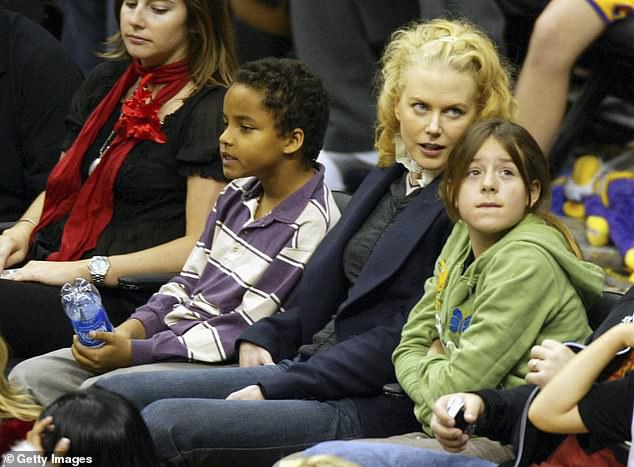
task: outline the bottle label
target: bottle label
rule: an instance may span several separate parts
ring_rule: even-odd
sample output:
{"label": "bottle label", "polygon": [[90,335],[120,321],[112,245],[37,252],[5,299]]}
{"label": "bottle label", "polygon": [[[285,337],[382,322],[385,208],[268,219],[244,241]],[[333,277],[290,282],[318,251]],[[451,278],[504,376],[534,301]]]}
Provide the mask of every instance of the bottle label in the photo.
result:
{"label": "bottle label", "polygon": [[92,339],[88,334],[92,331],[97,331],[112,332],[112,326],[108,318],[103,306],[99,306],[95,314],[92,318],[79,321],[72,320],[72,324],[78,338],[84,346],[96,348],[105,345],[104,341]]}

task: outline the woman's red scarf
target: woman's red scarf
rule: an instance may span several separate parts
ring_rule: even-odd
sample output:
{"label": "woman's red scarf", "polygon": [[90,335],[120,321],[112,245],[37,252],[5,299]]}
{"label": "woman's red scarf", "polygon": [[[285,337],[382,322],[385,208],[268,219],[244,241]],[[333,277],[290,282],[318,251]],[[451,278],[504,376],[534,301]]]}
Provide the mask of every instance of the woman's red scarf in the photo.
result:
{"label": "woman's red scarf", "polygon": [[[47,181],[45,201],[40,221],[33,234],[66,215],[69,215],[64,227],[59,251],[51,253],[47,259],[54,261],[78,260],[88,251],[94,248],[100,235],[111,220],[113,212],[113,188],[118,171],[129,152],[140,140],[150,140],[160,143],[166,143],[166,136],[161,130],[161,123],[157,114],[161,106],[179,92],[192,78],[187,62],[183,61],[154,68],[145,68],[135,59],[100,103],[91,113],[73,144],[52,171]],[[114,137],[109,147],[104,153],[101,161],[83,185],[80,172],[85,153],[105,124],[123,96],[140,76],[141,80],[133,96],[123,103],[121,115],[114,126]],[[152,100],[147,84],[165,84]]]}

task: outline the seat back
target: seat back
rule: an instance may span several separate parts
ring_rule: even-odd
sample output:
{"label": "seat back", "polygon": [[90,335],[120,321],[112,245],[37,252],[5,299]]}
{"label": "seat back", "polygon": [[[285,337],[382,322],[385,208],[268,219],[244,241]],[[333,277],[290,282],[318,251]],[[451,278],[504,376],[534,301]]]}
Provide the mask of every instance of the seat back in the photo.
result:
{"label": "seat back", "polygon": [[334,200],[341,213],[347,205],[352,195],[345,191],[335,190],[331,190]]}
{"label": "seat back", "polygon": [[595,331],[609,314],[611,310],[622,297],[621,293],[609,291],[604,291],[601,298],[591,307],[587,311],[588,320],[591,328]]}

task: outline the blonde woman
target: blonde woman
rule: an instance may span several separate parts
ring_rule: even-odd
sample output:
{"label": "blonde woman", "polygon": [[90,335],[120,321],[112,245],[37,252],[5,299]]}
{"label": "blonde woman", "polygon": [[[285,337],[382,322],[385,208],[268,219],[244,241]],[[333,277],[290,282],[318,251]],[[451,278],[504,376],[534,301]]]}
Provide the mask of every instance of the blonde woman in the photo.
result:
{"label": "blonde woman", "polygon": [[32,400],[28,395],[23,394],[10,384],[6,378],[5,373],[8,362],[8,349],[4,340],[0,335],[0,456],[4,453],[17,441],[23,439],[31,428],[34,422],[40,414],[41,408],[36,404]]}

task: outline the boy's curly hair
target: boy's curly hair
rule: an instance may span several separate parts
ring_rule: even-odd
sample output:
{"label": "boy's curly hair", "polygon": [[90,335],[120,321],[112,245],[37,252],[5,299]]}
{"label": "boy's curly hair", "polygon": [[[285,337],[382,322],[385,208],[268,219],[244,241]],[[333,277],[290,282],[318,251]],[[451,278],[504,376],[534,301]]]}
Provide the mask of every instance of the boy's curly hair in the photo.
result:
{"label": "boy's curly hair", "polygon": [[329,101],[327,92],[318,75],[304,63],[298,60],[283,58],[265,58],[244,64],[239,70],[235,83],[240,83],[264,93],[263,106],[273,114],[275,121],[275,126],[280,136],[290,134],[294,128],[301,128],[304,133],[304,142],[302,148],[302,155],[305,162],[310,165],[315,161],[323,145],[323,141],[329,118]]}

